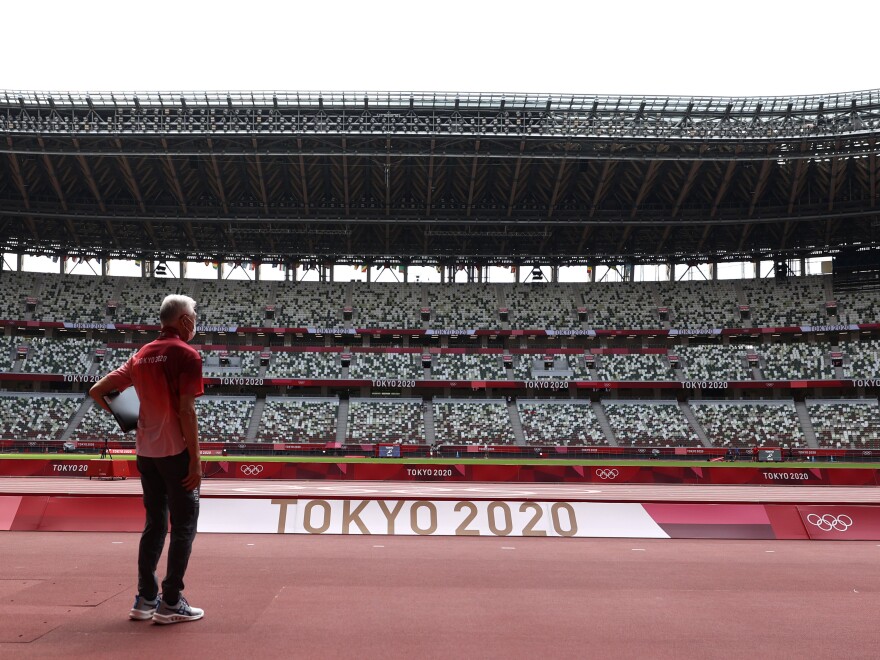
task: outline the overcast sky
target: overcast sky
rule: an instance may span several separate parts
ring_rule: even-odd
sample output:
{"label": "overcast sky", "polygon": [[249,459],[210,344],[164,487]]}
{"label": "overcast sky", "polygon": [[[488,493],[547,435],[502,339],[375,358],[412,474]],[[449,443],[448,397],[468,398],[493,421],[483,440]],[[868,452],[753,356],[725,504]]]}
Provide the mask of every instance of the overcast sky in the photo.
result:
{"label": "overcast sky", "polygon": [[646,95],[780,96],[880,89],[875,45],[880,3],[749,0],[717,2],[711,0],[566,2],[506,0],[392,0],[281,2],[154,0],[147,2],[38,1],[4,3],[0,87],[9,90],[348,90],[588,93]]}

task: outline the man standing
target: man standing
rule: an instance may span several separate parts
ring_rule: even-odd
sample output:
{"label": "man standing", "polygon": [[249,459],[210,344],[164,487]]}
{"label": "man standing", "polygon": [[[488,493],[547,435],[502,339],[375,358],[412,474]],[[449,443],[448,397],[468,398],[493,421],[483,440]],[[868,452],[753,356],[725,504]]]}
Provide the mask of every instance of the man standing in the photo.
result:
{"label": "man standing", "polygon": [[[140,472],[146,521],[139,545],[138,564],[138,593],[129,615],[133,619],[166,624],[197,620],[204,616],[203,610],[190,606],[182,594],[184,577],[197,527],[201,471],[195,398],[203,394],[201,355],[187,343],[194,337],[196,325],[195,300],[186,296],[169,294],[160,306],[161,331],[158,338],[143,347],[122,366],[97,382],[88,393],[103,409],[110,411],[103,396],[133,385],[140,401],[140,409],[136,438],[137,467]],[[162,583],[161,597],[156,572],[166,536],[170,511],[171,531],[166,576]]]}

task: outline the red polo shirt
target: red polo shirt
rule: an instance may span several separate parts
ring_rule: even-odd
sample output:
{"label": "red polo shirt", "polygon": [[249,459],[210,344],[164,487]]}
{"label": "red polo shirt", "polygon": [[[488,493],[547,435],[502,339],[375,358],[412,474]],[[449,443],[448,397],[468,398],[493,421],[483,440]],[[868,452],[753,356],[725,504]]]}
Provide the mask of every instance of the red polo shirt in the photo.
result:
{"label": "red polo shirt", "polygon": [[202,361],[199,352],[182,340],[177,330],[173,328],[163,328],[158,338],[143,347],[122,366],[109,375],[115,388],[120,391],[133,384],[140,400],[140,411],[136,436],[136,451],[138,455],[149,457],[160,457],[177,455],[185,450],[185,444],[181,429],[179,411],[181,395],[201,396],[204,392],[202,377]]}

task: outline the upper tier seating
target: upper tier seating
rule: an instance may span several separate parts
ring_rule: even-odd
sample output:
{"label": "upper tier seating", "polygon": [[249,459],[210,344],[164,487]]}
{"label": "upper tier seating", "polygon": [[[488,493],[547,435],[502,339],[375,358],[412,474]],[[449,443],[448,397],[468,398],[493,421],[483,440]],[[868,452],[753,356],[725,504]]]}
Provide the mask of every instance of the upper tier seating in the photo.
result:
{"label": "upper tier seating", "polygon": [[434,328],[476,329],[501,327],[497,311],[499,307],[494,285],[480,284],[462,284],[449,283],[445,284],[423,284],[431,312],[431,319],[428,326]]}
{"label": "upper tier seating", "polygon": [[[127,278],[120,278],[117,300],[118,304],[114,320],[120,323],[127,323],[153,325],[159,325],[159,311],[161,303],[166,296],[172,294],[183,294],[192,296],[192,282],[171,278]],[[197,299],[197,312],[201,312]],[[197,323],[203,324],[201,317]]]}
{"label": "upper tier seating", "polygon": [[256,442],[303,443],[326,443],[335,441],[339,403],[338,399],[318,398],[290,398],[269,396],[266,400],[256,436]]}
{"label": "upper tier seating", "polygon": [[347,424],[347,437],[350,442],[371,444],[382,443],[426,444],[423,414],[423,404],[421,400],[396,399],[392,400],[351,399]]}
{"label": "upper tier seating", "polygon": [[746,324],[752,327],[781,327],[828,324],[828,318],[825,306],[824,280],[822,276],[809,276],[811,277],[793,278],[781,281],[776,279],[742,280],[743,293],[750,307],[751,322]]}
{"label": "upper tier seating", "polygon": [[570,284],[523,284],[505,289],[506,304],[509,310],[510,326],[516,329],[564,329],[579,328],[581,324],[577,315],[577,307],[582,306],[576,291]]}
{"label": "upper tier seating", "polygon": [[663,401],[655,402],[632,402],[616,401],[612,403],[602,403],[610,425],[620,446],[654,446],[663,447],[686,446],[701,446],[700,439],[689,425],[683,413],[676,402]]}
{"label": "upper tier seating", "polygon": [[14,320],[26,319],[26,298],[31,297],[36,297],[37,291],[42,281],[41,275],[36,273],[12,271],[1,271],[0,276],[0,318]]}
{"label": "upper tier seating", "polygon": [[802,446],[806,444],[794,404],[790,401],[780,402],[766,402],[692,401],[690,405],[712,444],[720,447],[737,446],[741,447],[766,446],[774,447],[789,446]]}
{"label": "upper tier seating", "polygon": [[667,282],[657,283],[661,305],[669,309],[669,322],[672,328],[715,328],[736,327],[740,326],[735,285],[729,281],[687,281],[673,283]]}
{"label": "upper tier seating", "polygon": [[835,296],[838,307],[838,321],[843,324],[876,323],[880,320],[880,291],[870,290],[856,291],[836,292]]}
{"label": "upper tier seating", "polygon": [[213,281],[201,281],[195,298],[197,302],[198,324],[203,325],[258,327],[263,325],[266,305],[270,297],[270,291],[274,283],[235,280]]}
{"label": "upper tier seating", "polygon": [[343,309],[346,305],[345,292],[345,284],[335,283],[296,282],[280,283],[276,291],[275,304],[275,319],[270,325],[277,327],[297,327],[338,328],[344,326]]}
{"label": "upper tier seating", "polygon": [[112,299],[117,280],[108,277],[84,276],[44,279],[43,289],[39,297],[40,303],[33,317],[42,321],[90,322],[97,323],[104,322],[107,315],[107,303]]}
{"label": "upper tier seating", "polygon": [[607,283],[578,284],[580,300],[576,300],[578,306],[585,306],[588,310],[588,325],[593,328],[606,329],[654,329],[662,327],[658,310],[658,300],[654,283],[643,282],[635,283]]}
{"label": "upper tier seating", "polygon": [[606,445],[607,440],[589,402],[581,401],[576,403],[548,400],[518,400],[517,405],[526,442],[535,445]]}
{"label": "upper tier seating", "polygon": [[353,283],[352,323],[357,328],[391,328],[395,329],[412,328],[421,328],[420,311],[422,305],[422,287],[409,284],[365,283]]}
{"label": "upper tier seating", "polygon": [[433,407],[435,434],[436,441],[442,444],[514,444],[515,438],[506,401],[478,400],[456,400],[445,402],[434,402]]}
{"label": "upper tier seating", "polygon": [[[748,326],[761,327],[823,325],[838,321],[826,313],[825,302],[836,296],[840,323],[876,322],[880,315],[880,293],[867,291],[834,293],[826,284],[829,276],[816,276],[729,281],[554,283],[524,284],[459,284],[296,282],[119,277],[3,271],[0,277],[0,317],[15,320],[26,318],[25,299],[33,296],[38,302],[32,318],[46,321],[107,322],[107,301],[114,300],[119,304],[110,322],[158,325],[158,307],[168,293],[190,294],[197,301],[201,325],[273,326],[333,328],[343,326],[343,307],[353,307],[352,326],[372,328],[502,328],[498,308],[508,307],[510,328],[580,328],[577,308],[587,308],[587,326],[599,329],[711,328]],[[742,301],[750,306],[751,318],[743,324],[737,308]],[[431,307],[431,318],[426,327],[420,317],[420,308]],[[265,321],[265,305],[275,305],[275,319]],[[668,323],[660,320],[660,307],[668,308]]]}

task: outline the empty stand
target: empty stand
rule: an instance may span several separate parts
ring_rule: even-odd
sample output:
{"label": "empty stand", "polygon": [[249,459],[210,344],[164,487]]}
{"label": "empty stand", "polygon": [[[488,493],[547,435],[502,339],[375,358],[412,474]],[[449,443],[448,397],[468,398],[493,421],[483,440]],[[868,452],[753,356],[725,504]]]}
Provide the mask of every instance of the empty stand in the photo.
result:
{"label": "empty stand", "polygon": [[502,356],[493,354],[434,354],[432,364],[431,375],[433,380],[495,380],[506,379],[506,371],[503,366]]}
{"label": "empty stand", "polygon": [[435,401],[433,405],[434,429],[437,442],[444,444],[514,444],[515,438],[505,400],[450,400],[441,402]]}
{"label": "empty stand", "polygon": [[825,304],[824,281],[822,276],[812,276],[782,280],[776,279],[742,280],[742,289],[750,309],[751,327],[779,327],[828,324],[828,319]]}
{"label": "empty stand", "polygon": [[420,311],[422,304],[422,287],[410,284],[364,283],[353,283],[352,308],[352,315],[354,327],[371,328],[391,328],[396,329],[421,328]]}
{"label": "empty stand", "polygon": [[751,346],[698,345],[670,347],[670,353],[675,353],[680,359],[680,366],[683,377],[688,380],[733,381],[752,380],[752,371],[747,362],[746,354],[756,352],[756,348]]}
{"label": "empty stand", "polygon": [[598,380],[631,381],[646,381],[669,380],[674,379],[674,374],[666,356],[659,354],[603,354],[597,357]]}
{"label": "empty stand", "polygon": [[267,377],[284,378],[331,379],[340,378],[341,370],[338,353],[318,352],[273,352],[267,372]]}
{"label": "empty stand", "polygon": [[871,449],[880,447],[880,408],[875,398],[868,400],[807,400],[807,409],[820,447],[834,448]]}
{"label": "empty stand", "polygon": [[780,344],[762,346],[759,353],[763,359],[762,373],[765,380],[812,379],[831,379],[835,377],[834,369],[830,362],[829,355],[831,351],[831,345],[826,343],[808,344]]}
{"label": "empty stand", "polygon": [[790,401],[747,402],[742,401],[692,401],[690,405],[712,445],[722,447],[734,446],[743,447],[766,446],[776,447],[787,446],[805,446],[805,440],[794,404]]}
{"label": "empty stand", "polygon": [[579,284],[577,306],[586,306],[588,313],[588,323],[592,328],[611,329],[653,329],[661,327],[658,310],[658,299],[655,294],[656,289],[653,283],[605,283]]}
{"label": "empty stand", "polygon": [[345,285],[340,283],[297,282],[297,283],[284,282],[279,284],[275,294],[275,319],[272,326],[334,328],[343,326],[343,309],[346,305]]}
{"label": "empty stand", "polygon": [[357,379],[375,379],[379,378],[404,379],[424,379],[424,371],[421,365],[421,355],[414,353],[377,353],[357,352],[352,354],[351,362],[349,368],[349,377]]}
{"label": "empty stand", "polygon": [[386,443],[425,444],[425,427],[423,419],[423,402],[419,399],[401,399],[387,400],[365,399],[352,399],[349,403],[349,409],[347,427],[347,440],[357,443]]}
{"label": "empty stand", "polygon": [[424,286],[431,313],[430,327],[471,329],[499,327],[497,310],[499,305],[494,286],[490,285],[447,283],[449,284],[428,284]]}
{"label": "empty stand", "polygon": [[0,417],[3,421],[3,436],[15,439],[38,440],[60,440],[62,434],[83,401],[83,394],[38,394],[3,392],[0,395]]}
{"label": "empty stand", "polygon": [[690,427],[677,402],[659,401],[652,402],[638,401],[615,401],[614,403],[604,402],[603,407],[620,446],[652,446],[663,447],[686,446],[701,446],[700,439]]}
{"label": "empty stand", "polygon": [[107,315],[107,303],[112,298],[116,283],[114,278],[81,275],[58,278],[45,278],[39,304],[34,317],[43,321],[90,322],[95,323],[104,322]]}
{"label": "empty stand", "polygon": [[200,325],[259,327],[263,325],[265,307],[269,300],[274,283],[235,280],[217,281],[201,281],[195,296]]}
{"label": "empty stand", "polygon": [[[575,377],[575,371],[572,367],[570,359],[576,361],[580,356],[571,356],[559,354],[555,355],[546,355],[542,353],[522,353],[514,356],[514,377],[521,380],[538,379],[558,379],[569,380]],[[582,367],[579,373],[586,373],[586,368]]]}
{"label": "empty stand", "polygon": [[670,325],[675,328],[694,328],[698,329],[711,328],[739,327],[737,295],[733,281],[687,281],[685,282],[662,282],[657,284],[661,306],[668,308],[669,320]]}
{"label": "empty stand", "polygon": [[199,424],[199,434],[200,440],[218,442],[245,442],[247,438],[247,431],[256,397],[203,396],[196,399],[196,411]]}
{"label": "empty stand", "polygon": [[592,409],[590,401],[565,402],[549,400],[518,400],[517,405],[526,443],[534,445],[607,445],[604,433]]}
{"label": "empty stand", "polygon": [[336,437],[338,398],[311,398],[275,397],[271,396],[267,398],[255,439],[257,442],[306,443],[326,443],[335,441]]}
{"label": "empty stand", "polygon": [[95,349],[103,345],[101,341],[93,340],[72,338],[68,339],[52,339],[44,337],[29,337],[23,343],[29,346],[27,356],[22,364],[21,371],[28,373],[81,374],[87,373],[92,363]]}
{"label": "empty stand", "polygon": [[212,351],[200,350],[203,362],[203,377],[255,377],[259,375],[260,368],[258,351]]}
{"label": "empty stand", "polygon": [[537,284],[523,284],[505,289],[506,304],[509,310],[511,328],[527,329],[536,328],[567,329],[580,327],[576,309],[582,305],[575,290],[569,285],[541,283]]}

